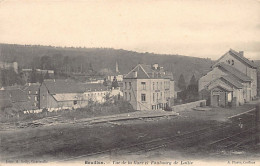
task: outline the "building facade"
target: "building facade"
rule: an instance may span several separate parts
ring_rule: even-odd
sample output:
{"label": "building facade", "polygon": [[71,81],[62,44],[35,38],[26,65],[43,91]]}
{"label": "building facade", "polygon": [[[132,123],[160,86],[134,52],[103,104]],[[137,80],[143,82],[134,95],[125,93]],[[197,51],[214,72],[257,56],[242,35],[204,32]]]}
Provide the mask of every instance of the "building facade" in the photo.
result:
{"label": "building facade", "polygon": [[164,110],[167,106],[171,107],[174,103],[174,82],[171,74],[165,72],[162,67],[157,64],[151,65],[153,66],[143,64],[139,64],[125,76],[123,80],[123,93],[124,99],[130,102],[134,109],[139,110]]}
{"label": "building facade", "polygon": [[[205,75],[199,79],[199,91],[201,95],[205,98],[209,99],[212,106],[236,106],[241,105],[254,99],[257,95],[257,68],[255,64],[244,57],[243,52],[237,52],[231,49],[220,58],[217,61],[212,67],[212,70]],[[208,91],[208,96],[205,96],[205,91]]]}

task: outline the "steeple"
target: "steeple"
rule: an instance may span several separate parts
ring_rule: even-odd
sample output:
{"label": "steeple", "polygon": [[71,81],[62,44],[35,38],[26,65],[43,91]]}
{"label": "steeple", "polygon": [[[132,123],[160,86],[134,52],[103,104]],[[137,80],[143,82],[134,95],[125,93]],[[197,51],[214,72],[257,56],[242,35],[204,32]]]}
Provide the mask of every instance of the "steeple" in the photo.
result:
{"label": "steeple", "polygon": [[119,73],[118,64],[116,60],[116,73]]}

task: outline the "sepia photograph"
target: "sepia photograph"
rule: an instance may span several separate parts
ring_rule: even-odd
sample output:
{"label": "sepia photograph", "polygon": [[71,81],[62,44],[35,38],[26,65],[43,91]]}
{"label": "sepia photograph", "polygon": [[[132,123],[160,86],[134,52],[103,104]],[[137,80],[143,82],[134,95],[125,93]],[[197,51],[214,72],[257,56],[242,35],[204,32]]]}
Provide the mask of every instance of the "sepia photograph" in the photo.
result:
{"label": "sepia photograph", "polygon": [[0,165],[7,166],[41,165],[104,166],[227,166],[260,166],[260,0],[73,0],[0,0]]}

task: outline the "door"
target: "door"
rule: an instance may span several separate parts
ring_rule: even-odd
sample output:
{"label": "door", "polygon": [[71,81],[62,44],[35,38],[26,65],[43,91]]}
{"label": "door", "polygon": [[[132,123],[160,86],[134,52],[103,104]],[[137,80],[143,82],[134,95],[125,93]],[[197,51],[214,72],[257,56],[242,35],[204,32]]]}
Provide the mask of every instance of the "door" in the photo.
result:
{"label": "door", "polygon": [[219,95],[213,95],[212,100],[212,106],[218,107],[219,105]]}

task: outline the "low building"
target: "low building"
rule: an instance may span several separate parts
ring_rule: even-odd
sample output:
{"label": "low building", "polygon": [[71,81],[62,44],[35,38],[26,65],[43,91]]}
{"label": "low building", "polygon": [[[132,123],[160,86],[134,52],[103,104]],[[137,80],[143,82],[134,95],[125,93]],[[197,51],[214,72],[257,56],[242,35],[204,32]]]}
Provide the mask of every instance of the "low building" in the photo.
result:
{"label": "low building", "polygon": [[244,57],[243,52],[237,52],[233,50],[230,50],[222,56],[212,67],[212,70],[205,75],[199,79],[199,92],[202,98],[210,100],[208,103],[213,106],[236,106],[241,105],[252,100],[252,99],[256,98],[257,92],[257,84],[256,65],[251,61],[250,61]]}
{"label": "low building", "polygon": [[40,88],[40,108],[75,108],[87,106],[90,101],[96,102],[100,102],[101,103],[105,101],[105,96],[109,93],[109,89],[102,84],[95,84],[97,83],[91,84],[85,84],[76,82],[72,80],[45,80],[42,84]]}
{"label": "low building", "polygon": [[161,110],[166,109],[167,106],[171,107],[174,103],[174,82],[172,78],[172,74],[165,72],[164,69],[157,64],[151,65],[139,64],[125,76],[123,82],[123,93],[124,99],[130,102],[134,109],[139,110]]}
{"label": "low building", "polygon": [[38,109],[29,99],[27,94],[26,93],[26,92],[21,89],[13,89],[9,90],[0,90],[0,101],[1,109],[9,113],[17,113],[20,111],[33,110]]}

